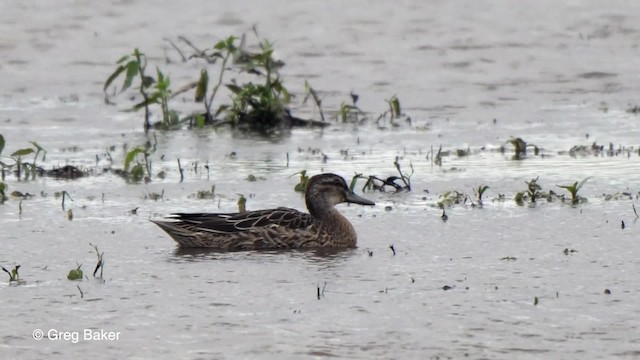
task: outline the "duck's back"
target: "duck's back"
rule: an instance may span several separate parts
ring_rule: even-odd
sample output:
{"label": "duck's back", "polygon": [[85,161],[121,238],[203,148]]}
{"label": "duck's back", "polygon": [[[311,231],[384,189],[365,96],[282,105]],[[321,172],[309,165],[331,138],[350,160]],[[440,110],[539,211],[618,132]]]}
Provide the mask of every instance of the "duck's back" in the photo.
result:
{"label": "duck's back", "polygon": [[180,213],[171,215],[172,221],[152,221],[164,230],[180,245],[184,247],[206,247],[229,251],[269,249],[304,248],[326,247],[328,234],[322,225],[310,215],[291,208],[279,208],[274,209],[237,213],[220,214],[214,213]]}

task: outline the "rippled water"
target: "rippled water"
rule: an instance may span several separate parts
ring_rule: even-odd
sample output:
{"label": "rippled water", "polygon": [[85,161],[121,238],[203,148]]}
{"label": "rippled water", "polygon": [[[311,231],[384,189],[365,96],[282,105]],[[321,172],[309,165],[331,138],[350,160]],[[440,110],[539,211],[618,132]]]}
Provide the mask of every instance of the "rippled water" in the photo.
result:
{"label": "rippled water", "polygon": [[[633,2],[576,1],[565,4],[547,1],[526,4],[503,1],[437,1],[406,3],[296,1],[292,3],[234,2],[60,1],[3,4],[0,14],[0,132],[7,140],[4,156],[35,141],[48,150],[45,168],[70,164],[101,171],[110,152],[114,167],[122,167],[125,143],[131,148],[146,141],[140,114],[122,113],[128,102],[122,97],[118,107],[104,105],[102,85],[118,58],[138,46],[169,74],[175,85],[191,80],[203,64],[183,64],[165,39],[183,35],[205,48],[228,34],[250,33],[256,23],[261,36],[274,41],[279,57],[287,62],[282,75],[296,95],[294,111],[306,117],[317,116],[309,105],[301,104],[305,79],[322,92],[325,109],[335,109],[354,92],[360,95],[359,107],[376,114],[386,110],[385,100],[396,94],[413,123],[390,129],[336,125],[323,131],[298,129],[278,142],[240,137],[223,130],[157,132],[158,150],[152,157],[154,172],[167,171],[166,179],[131,185],[109,172],[69,182],[45,178],[25,182],[6,177],[8,189],[36,195],[21,202],[13,198],[0,207],[0,264],[8,268],[20,263],[21,286],[0,282],[3,305],[0,347],[4,356],[22,359],[88,357],[96,359],[127,358],[449,358],[631,358],[640,357],[639,249],[634,210],[639,181],[638,116],[625,111],[638,103],[639,5]],[[330,254],[314,252],[218,253],[179,250],[149,219],[180,211],[235,211],[238,194],[248,196],[248,209],[288,206],[304,209],[302,196],[292,191],[299,170],[336,172],[350,179],[354,172],[390,177],[397,156],[406,171],[413,164],[412,193],[364,193],[378,204],[374,208],[340,205],[359,233],[359,248]],[[589,201],[574,208],[559,201],[519,207],[511,198],[537,176],[545,192],[590,176],[580,194]],[[444,223],[436,203],[443,194],[454,189],[473,197],[473,187],[490,185],[483,209],[461,204],[447,209],[448,221]],[[105,252],[104,280],[67,281],[66,273],[80,264],[88,275],[97,261],[89,242]],[[513,135],[539,146],[541,154],[518,161],[498,150]],[[568,155],[571,146],[593,144],[624,150],[616,156]],[[65,190],[71,195],[74,220],[70,222],[54,192]],[[84,330],[119,332],[117,340],[85,340]],[[450,153],[439,167],[432,164],[432,152],[441,146]],[[193,194],[216,187],[214,200],[198,200]],[[78,340],[54,340],[56,332],[78,333]],[[165,192],[162,201],[146,200],[150,192]],[[185,168],[185,182],[179,183],[178,157]],[[45,340],[33,340],[35,329],[44,330]],[[256,182],[244,181],[249,173],[264,178]],[[604,194],[630,193],[608,201]],[[457,156],[457,150],[469,150],[469,156]]]}

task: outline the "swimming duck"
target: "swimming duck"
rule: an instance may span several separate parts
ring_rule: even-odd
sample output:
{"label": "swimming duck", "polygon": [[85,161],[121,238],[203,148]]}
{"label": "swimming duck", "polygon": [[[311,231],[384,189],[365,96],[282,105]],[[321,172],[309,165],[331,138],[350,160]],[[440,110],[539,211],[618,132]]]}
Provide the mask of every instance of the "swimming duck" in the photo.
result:
{"label": "swimming duck", "polygon": [[351,191],[342,177],[329,173],[312,176],[306,184],[305,201],[309,213],[304,213],[295,209],[282,207],[274,209],[252,211],[241,213],[181,213],[173,214],[168,218],[173,221],[163,221],[151,220],[171,236],[181,247],[212,248],[229,251],[307,248],[348,248],[356,246],[357,234],[351,223],[335,209],[335,205],[345,202],[373,206],[375,203],[357,195]]}

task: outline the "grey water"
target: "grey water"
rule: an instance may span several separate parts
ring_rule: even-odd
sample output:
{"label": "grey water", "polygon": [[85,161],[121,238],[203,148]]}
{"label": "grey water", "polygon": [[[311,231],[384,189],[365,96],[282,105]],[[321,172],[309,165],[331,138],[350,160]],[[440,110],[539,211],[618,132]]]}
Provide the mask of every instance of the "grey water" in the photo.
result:
{"label": "grey water", "polygon": [[[35,195],[23,200],[13,197],[0,206],[0,265],[9,269],[21,264],[18,286],[0,275],[0,346],[3,357],[24,359],[90,357],[226,359],[249,358],[462,359],[603,359],[640,357],[640,248],[634,210],[640,190],[640,117],[628,110],[639,104],[640,4],[629,1],[604,2],[590,0],[565,2],[459,1],[388,2],[129,1],[60,1],[44,2],[3,2],[0,14],[0,130],[6,141],[0,161],[10,162],[9,154],[35,141],[47,150],[44,168],[72,165],[96,171],[79,180],[58,180],[42,176],[28,182],[6,173],[7,190]],[[183,63],[167,38],[188,52],[179,35],[204,48],[227,36],[246,34],[255,45],[254,25],[260,37],[273,41],[277,56],[285,62],[282,78],[294,95],[292,111],[302,117],[318,119],[317,109],[303,101],[305,80],[319,90],[332,125],[324,130],[298,129],[277,141],[239,136],[230,131],[209,129],[143,133],[141,114],[122,111],[132,104],[125,96],[115,97],[116,106],[105,104],[102,86],[120,57],[138,47],[178,85],[194,80],[204,63],[195,61]],[[355,191],[377,203],[376,207],[338,206],[359,232],[358,248],[328,254],[311,251],[219,253],[182,250],[149,220],[175,212],[236,212],[239,193],[247,197],[249,210],[283,206],[305,209],[301,195],[293,191],[299,171],[339,173],[349,181],[355,173],[385,177],[396,175],[396,158],[406,173],[413,167],[412,192],[362,192],[362,180]],[[380,129],[373,120],[361,125],[336,123],[334,111],[354,93],[361,95],[358,104],[373,119],[388,108],[385,100],[397,95],[410,121]],[[148,183],[132,184],[111,173],[100,173],[104,165],[121,169],[126,151],[154,137],[158,148],[151,158],[153,171],[167,174]],[[535,177],[545,192],[566,193],[562,186],[590,177],[579,194],[588,200],[575,206],[558,200],[519,205],[512,199]],[[539,147],[541,153],[515,161],[509,140],[513,135]],[[438,202],[451,190],[466,194],[467,201],[445,208],[449,221],[443,222]],[[90,243],[104,251],[104,282],[91,277],[97,257]],[[568,152],[573,146],[591,147],[595,143],[614,153]],[[66,273],[81,264],[87,279],[69,282]],[[195,111],[187,94],[174,102],[182,112]],[[482,207],[477,207],[473,189],[489,185]],[[216,186],[214,199],[199,199],[196,193]],[[443,147],[442,166],[433,163],[433,154]],[[71,195],[63,210],[56,191]],[[177,158],[186,170],[180,183]],[[149,199],[152,193],[164,194],[159,201]]]}

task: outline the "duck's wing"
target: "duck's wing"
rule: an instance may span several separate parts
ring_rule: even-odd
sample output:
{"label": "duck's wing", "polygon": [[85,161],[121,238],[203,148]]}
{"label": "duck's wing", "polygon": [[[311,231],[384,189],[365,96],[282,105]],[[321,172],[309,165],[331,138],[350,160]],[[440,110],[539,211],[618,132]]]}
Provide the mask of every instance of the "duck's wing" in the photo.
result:
{"label": "duck's wing", "polygon": [[253,230],[265,227],[275,227],[282,226],[291,229],[301,229],[309,227],[313,222],[313,218],[308,214],[294,209],[281,207],[282,208],[254,211],[239,213],[229,213],[225,214],[215,213],[180,213],[172,214],[170,218],[182,223],[195,230],[223,233],[235,233]]}

